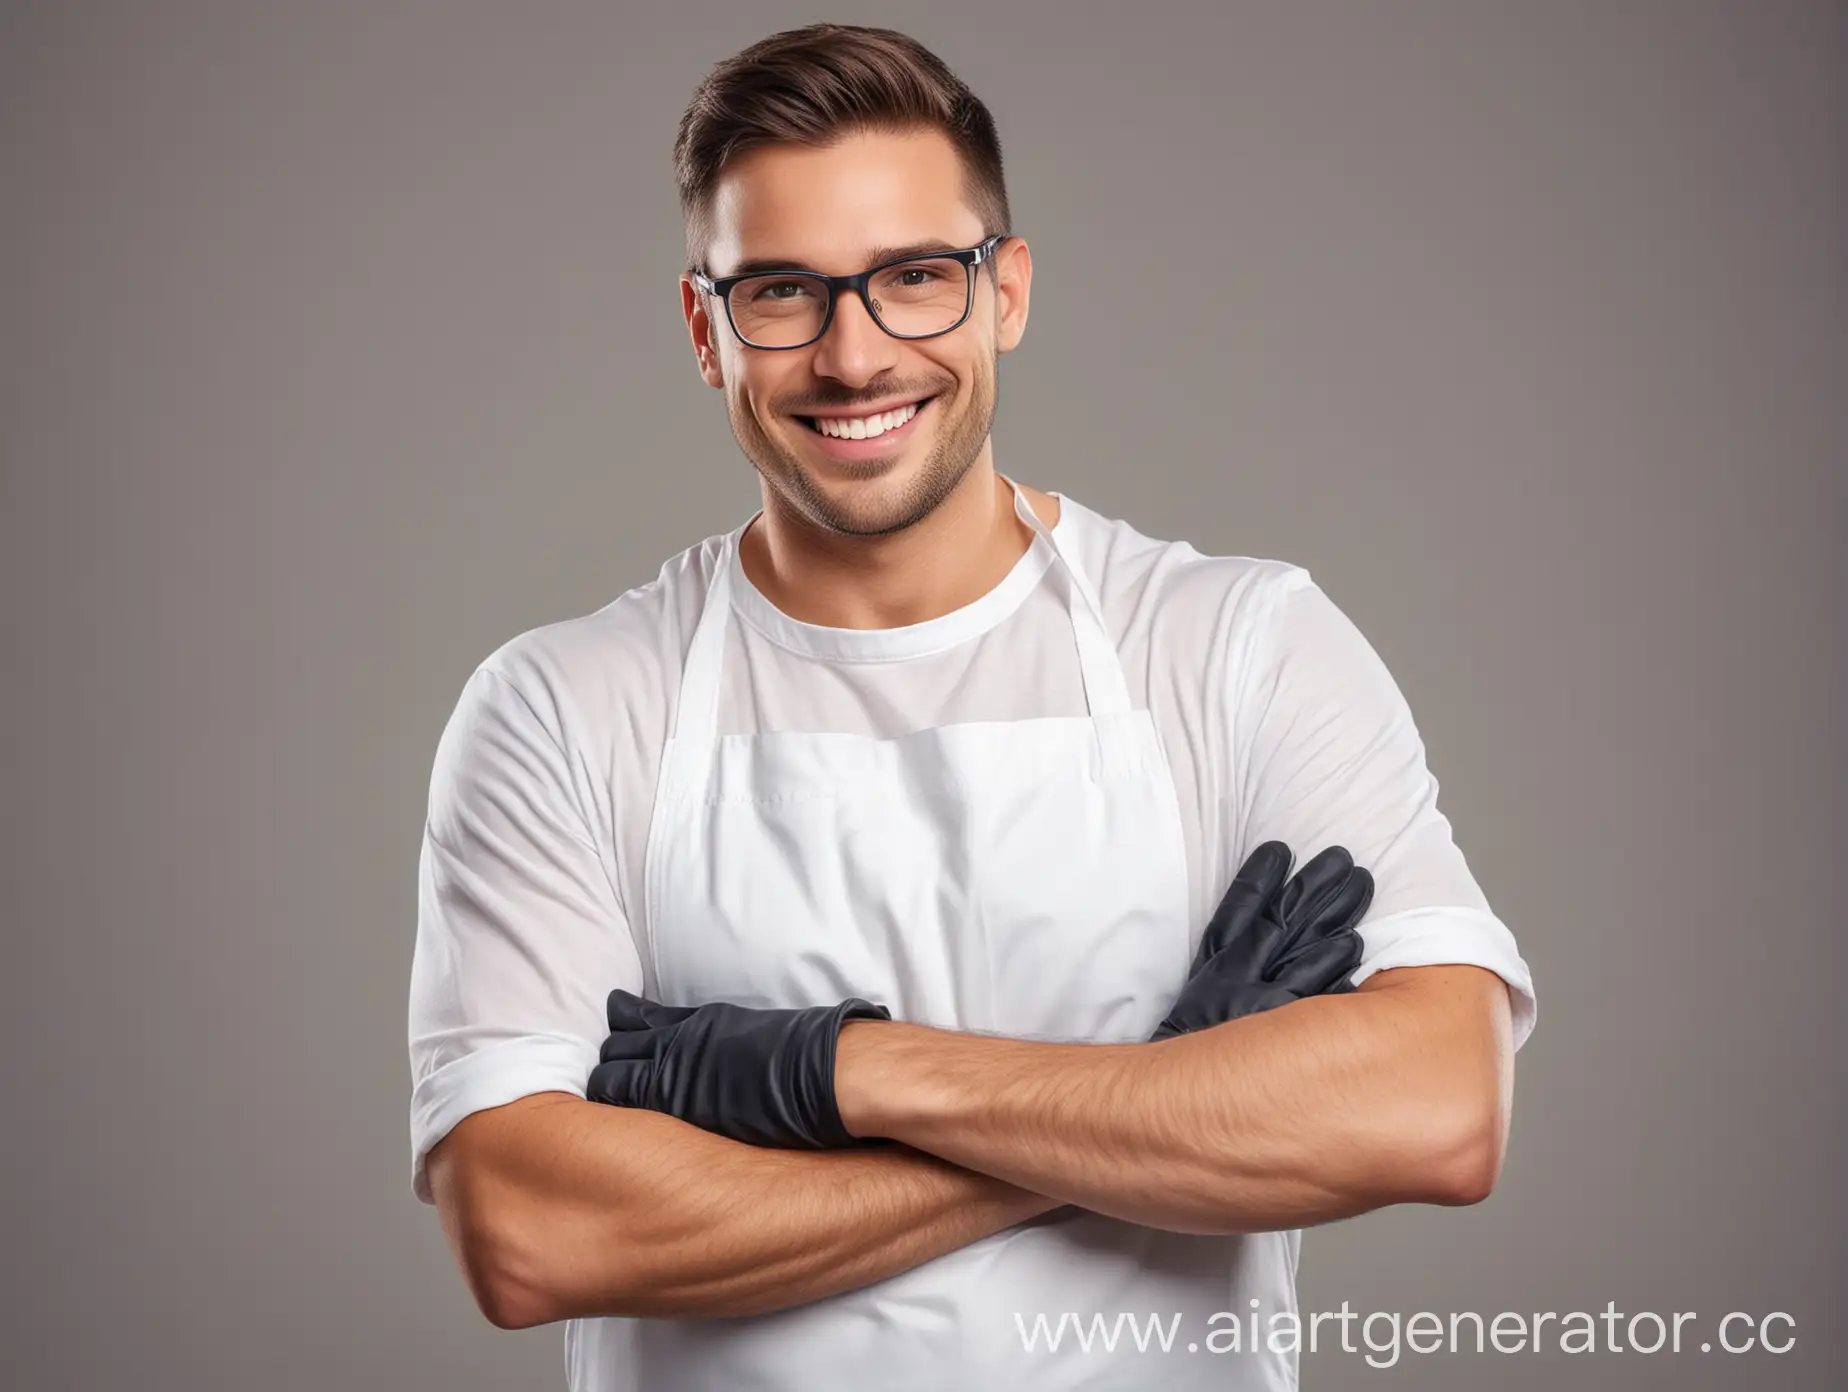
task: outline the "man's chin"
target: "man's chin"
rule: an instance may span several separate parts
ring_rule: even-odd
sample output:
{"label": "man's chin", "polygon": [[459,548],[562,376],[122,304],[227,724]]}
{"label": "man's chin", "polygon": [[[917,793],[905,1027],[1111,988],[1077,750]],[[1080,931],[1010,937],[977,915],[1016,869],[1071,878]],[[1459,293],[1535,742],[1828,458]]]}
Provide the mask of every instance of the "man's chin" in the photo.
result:
{"label": "man's chin", "polygon": [[905,452],[896,451],[890,454],[862,460],[846,460],[811,454],[804,455],[796,467],[819,486],[846,487],[887,478],[902,473],[906,463]]}
{"label": "man's chin", "polygon": [[896,461],[855,461],[850,472],[831,470],[822,476],[806,475],[800,490],[805,512],[826,529],[842,535],[877,536],[900,530],[916,521],[915,488],[906,486]]}
{"label": "man's chin", "polygon": [[919,521],[939,503],[922,467],[900,458],[849,462],[829,461],[817,467],[804,461],[790,466],[770,484],[802,516],[821,529],[838,535],[877,536],[903,530]]}

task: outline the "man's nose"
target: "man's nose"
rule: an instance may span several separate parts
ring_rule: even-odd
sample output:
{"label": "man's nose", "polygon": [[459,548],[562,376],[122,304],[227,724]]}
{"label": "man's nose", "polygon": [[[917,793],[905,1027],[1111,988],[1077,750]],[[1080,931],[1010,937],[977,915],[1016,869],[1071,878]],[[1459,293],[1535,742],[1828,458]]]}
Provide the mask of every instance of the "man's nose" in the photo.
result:
{"label": "man's nose", "polygon": [[815,370],[824,375],[859,384],[893,368],[897,363],[898,342],[880,327],[859,295],[848,290],[837,294],[831,324],[816,346]]}

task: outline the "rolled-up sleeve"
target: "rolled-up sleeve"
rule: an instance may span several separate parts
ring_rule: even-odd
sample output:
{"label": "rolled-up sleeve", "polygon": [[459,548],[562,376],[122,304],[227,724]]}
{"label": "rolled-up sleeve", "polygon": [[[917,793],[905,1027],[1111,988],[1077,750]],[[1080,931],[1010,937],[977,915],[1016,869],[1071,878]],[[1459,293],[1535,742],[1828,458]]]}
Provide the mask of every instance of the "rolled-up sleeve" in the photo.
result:
{"label": "rolled-up sleeve", "polygon": [[1513,935],[1490,908],[1437,804],[1438,783],[1427,766],[1425,746],[1398,685],[1370,643],[1303,569],[1291,567],[1272,591],[1260,640],[1251,646],[1256,659],[1238,690],[1235,732],[1244,749],[1243,853],[1269,839],[1289,844],[1299,866],[1326,845],[1341,844],[1375,877],[1376,894],[1360,928],[1365,952],[1354,983],[1393,967],[1472,964],[1498,974],[1509,987],[1515,1047],[1529,1036],[1536,1020],[1535,986]]}
{"label": "rolled-up sleeve", "polygon": [[424,1164],[429,1151],[464,1117],[535,1093],[557,1091],[582,1095],[606,1031],[605,1002],[612,987],[640,990],[642,972],[611,872],[585,817],[556,713],[544,699],[530,700],[500,671],[485,665],[472,674],[438,744],[419,862],[418,920],[409,996],[410,1110],[413,1191],[423,1202],[433,1202]]}

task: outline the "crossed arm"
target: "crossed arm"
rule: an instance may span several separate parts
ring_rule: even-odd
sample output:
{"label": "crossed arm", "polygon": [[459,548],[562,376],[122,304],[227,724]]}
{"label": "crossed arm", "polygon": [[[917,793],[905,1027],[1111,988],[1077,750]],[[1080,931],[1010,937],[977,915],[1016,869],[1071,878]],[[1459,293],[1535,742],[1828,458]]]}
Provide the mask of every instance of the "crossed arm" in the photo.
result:
{"label": "crossed arm", "polygon": [[1513,1050],[1507,990],[1497,976],[1474,966],[1428,966],[1380,972],[1349,995],[1314,998],[1155,1044],[1046,1044],[941,1031],[897,1022],[851,1022],[840,1035],[835,1088],[849,1130],[902,1143],[862,1150],[795,1152],[748,1147],[663,1115],[548,1092],[466,1118],[429,1154],[429,1173],[445,1232],[483,1312],[508,1329],[589,1315],[713,1316],[761,1313],[867,1285],[1065,1204],[1172,1231],[1223,1233],[1304,1227],[1399,1202],[1470,1204],[1487,1195],[1501,1166],[1510,1110]]}

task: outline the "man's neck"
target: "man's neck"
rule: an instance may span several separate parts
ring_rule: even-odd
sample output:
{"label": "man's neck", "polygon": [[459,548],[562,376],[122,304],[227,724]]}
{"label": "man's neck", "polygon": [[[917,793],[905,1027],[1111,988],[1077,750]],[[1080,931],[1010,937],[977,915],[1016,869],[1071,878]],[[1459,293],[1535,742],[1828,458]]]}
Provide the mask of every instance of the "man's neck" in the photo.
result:
{"label": "man's neck", "polygon": [[[780,611],[801,622],[830,627],[868,630],[901,627],[928,621],[974,602],[1002,581],[1031,544],[1033,529],[1016,514],[1012,491],[984,457],[930,516],[902,531],[878,537],[834,537],[780,518],[768,495],[763,516],[747,530],[740,544],[740,562],[751,583]],[[1029,505],[1047,528],[1057,524],[1059,500],[1021,485]]]}

